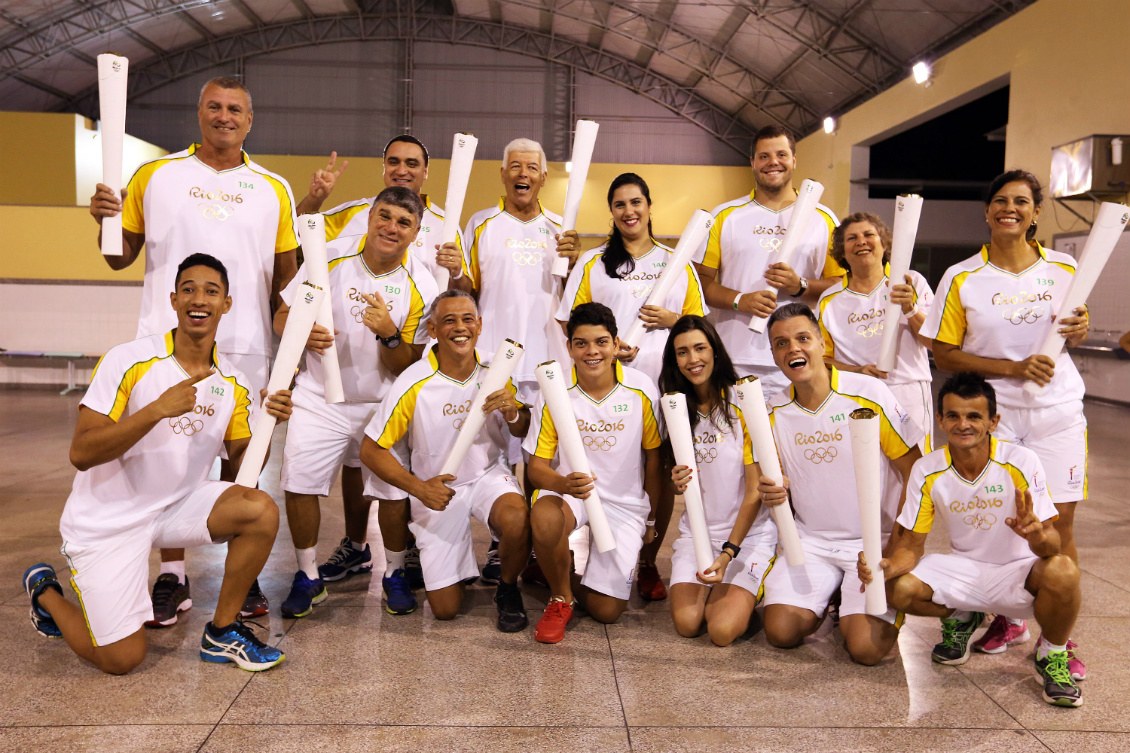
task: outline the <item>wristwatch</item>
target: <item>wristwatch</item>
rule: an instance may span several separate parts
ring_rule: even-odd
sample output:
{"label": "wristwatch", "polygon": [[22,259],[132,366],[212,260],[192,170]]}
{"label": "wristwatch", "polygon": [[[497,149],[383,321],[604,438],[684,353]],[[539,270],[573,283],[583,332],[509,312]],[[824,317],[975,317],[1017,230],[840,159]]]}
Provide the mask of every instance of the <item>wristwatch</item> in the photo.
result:
{"label": "wristwatch", "polygon": [[720,549],[730,555],[731,560],[736,559],[741,550],[740,546],[728,541],[726,541]]}
{"label": "wristwatch", "polygon": [[808,280],[804,277],[799,277],[799,284],[800,286],[798,291],[792,294],[796,298],[802,297],[807,291],[809,286]]}
{"label": "wristwatch", "polygon": [[377,340],[387,348],[390,349],[394,349],[400,346],[402,341],[401,333],[398,329],[394,334],[388,337],[382,337],[377,334]]}

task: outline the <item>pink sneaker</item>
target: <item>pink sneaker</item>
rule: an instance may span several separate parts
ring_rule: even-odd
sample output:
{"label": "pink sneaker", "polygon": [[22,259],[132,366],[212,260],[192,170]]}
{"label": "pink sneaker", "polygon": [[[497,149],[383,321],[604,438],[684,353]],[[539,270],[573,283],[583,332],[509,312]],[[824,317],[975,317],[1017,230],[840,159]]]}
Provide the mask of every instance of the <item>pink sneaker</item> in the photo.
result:
{"label": "pink sneaker", "polygon": [[1026,642],[1031,638],[1025,620],[1018,625],[1014,625],[1003,615],[996,615],[988,630],[981,638],[973,643],[974,650],[988,654],[997,654],[1006,651],[1009,646]]}
{"label": "pink sneaker", "polygon": [[1067,643],[1068,662],[1068,666],[1072,679],[1078,681],[1086,680],[1087,670],[1086,665],[1076,652],[1078,644],[1072,640],[1069,639]]}

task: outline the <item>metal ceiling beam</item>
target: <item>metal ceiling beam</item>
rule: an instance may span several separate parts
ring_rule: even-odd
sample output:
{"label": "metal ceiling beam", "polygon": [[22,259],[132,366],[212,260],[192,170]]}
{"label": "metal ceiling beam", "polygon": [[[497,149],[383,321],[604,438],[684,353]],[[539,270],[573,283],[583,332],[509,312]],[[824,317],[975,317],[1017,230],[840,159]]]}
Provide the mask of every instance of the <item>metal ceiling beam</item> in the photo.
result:
{"label": "metal ceiling beam", "polygon": [[[390,14],[356,14],[298,20],[266,25],[185,47],[152,60],[141,61],[130,69],[129,97],[140,97],[171,82],[237,59],[245,59],[281,50],[347,41],[382,41],[405,40],[468,45],[516,53],[572,67],[640,94],[700,127],[744,156],[753,128],[696,93],[629,60],[583,44],[524,27],[423,12],[417,6],[412,13]],[[93,86],[59,107],[93,115],[97,112],[97,90]]]}

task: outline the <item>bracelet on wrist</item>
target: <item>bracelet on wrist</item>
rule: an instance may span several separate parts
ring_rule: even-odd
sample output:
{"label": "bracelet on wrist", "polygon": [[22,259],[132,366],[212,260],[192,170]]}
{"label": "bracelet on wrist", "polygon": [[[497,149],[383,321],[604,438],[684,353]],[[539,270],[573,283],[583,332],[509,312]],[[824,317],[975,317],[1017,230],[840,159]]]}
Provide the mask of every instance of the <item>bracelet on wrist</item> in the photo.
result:
{"label": "bracelet on wrist", "polygon": [[655,518],[651,518],[646,521],[646,527],[650,528],[654,528],[656,525],[656,520]]}
{"label": "bracelet on wrist", "polygon": [[519,408],[516,412],[515,416],[513,420],[509,419],[506,419],[506,423],[511,425],[515,424],[520,420],[521,416],[521,409]]}
{"label": "bracelet on wrist", "polygon": [[462,268],[460,268],[458,274],[450,277],[451,282],[457,281],[463,278],[464,274]]}
{"label": "bracelet on wrist", "polygon": [[735,296],[733,300],[731,305],[733,310],[738,312],[740,305],[740,300],[743,294],[739,291]]}
{"label": "bracelet on wrist", "polygon": [[721,547],[722,551],[730,555],[732,561],[740,554],[741,547],[727,540]]}

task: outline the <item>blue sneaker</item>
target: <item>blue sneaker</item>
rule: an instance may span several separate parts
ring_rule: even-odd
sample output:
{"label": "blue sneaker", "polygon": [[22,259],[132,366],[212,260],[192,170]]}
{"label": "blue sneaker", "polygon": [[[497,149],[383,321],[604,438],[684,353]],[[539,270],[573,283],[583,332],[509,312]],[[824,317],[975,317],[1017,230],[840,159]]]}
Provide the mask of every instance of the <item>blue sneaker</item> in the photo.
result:
{"label": "blue sneaker", "polygon": [[23,585],[31,601],[30,619],[35,629],[40,635],[49,638],[62,638],[62,634],[57,625],[49,613],[39,606],[38,597],[48,588],[52,588],[62,595],[63,591],[57,579],[56,572],[51,566],[44,563],[37,563],[26,570],[23,576]]}
{"label": "blue sneaker", "polygon": [[307,616],[312,612],[314,604],[320,603],[328,597],[328,593],[321,578],[313,579],[309,578],[300,570],[295,575],[290,592],[281,607],[282,615],[288,618],[299,618]]}
{"label": "blue sneaker", "polygon": [[220,631],[211,621],[205,626],[201,640],[200,657],[203,661],[215,663],[233,662],[242,669],[255,672],[269,669],[284,661],[285,655],[278,649],[264,643],[257,638],[249,627],[238,621]]}
{"label": "blue sneaker", "polygon": [[372,568],[372,561],[370,545],[366,544],[363,549],[356,549],[349,537],[344,537],[327,562],[318,567],[319,576],[323,582],[333,582],[341,580],[351,575],[370,572]]}
{"label": "blue sneaker", "polygon": [[418,605],[416,597],[409,583],[404,569],[398,569],[383,578],[382,584],[386,599],[385,609],[390,615],[406,615],[416,610]]}

